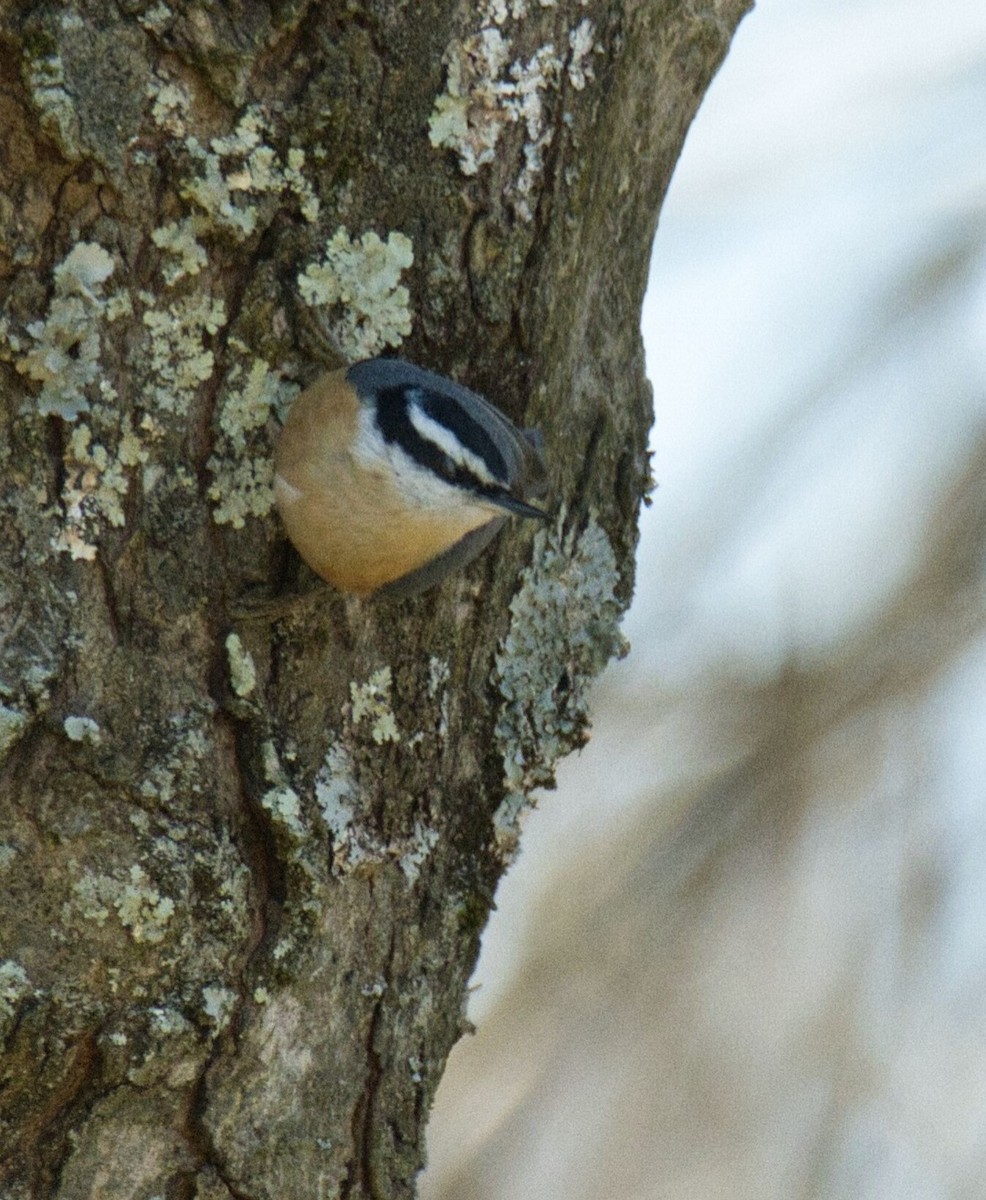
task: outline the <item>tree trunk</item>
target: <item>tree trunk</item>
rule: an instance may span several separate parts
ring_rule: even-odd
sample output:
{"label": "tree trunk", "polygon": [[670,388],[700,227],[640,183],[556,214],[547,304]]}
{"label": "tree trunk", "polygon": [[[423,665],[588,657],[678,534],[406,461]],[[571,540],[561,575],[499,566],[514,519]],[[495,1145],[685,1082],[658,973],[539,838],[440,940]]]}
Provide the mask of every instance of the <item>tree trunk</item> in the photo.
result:
{"label": "tree trunk", "polygon": [[[637,324],[657,212],[688,125],[748,0],[486,0],[482,3],[146,2],[0,5],[0,412],[0,1195],[6,1197],[411,1197],[426,1118],[448,1051],[463,1031],[463,997],[498,878],[516,847],[519,817],[532,787],[549,785],[557,758],[585,740],[587,682],[620,646],[618,621],[631,593],[637,510],[649,484],[646,443],[652,413]],[[557,520],[537,534],[511,527],[464,573],[419,599],[355,601],[335,593],[300,564],[271,509],[271,449],[290,398],[317,372],[311,326],[349,359],[392,350],[485,392],[518,422],[543,430]]]}

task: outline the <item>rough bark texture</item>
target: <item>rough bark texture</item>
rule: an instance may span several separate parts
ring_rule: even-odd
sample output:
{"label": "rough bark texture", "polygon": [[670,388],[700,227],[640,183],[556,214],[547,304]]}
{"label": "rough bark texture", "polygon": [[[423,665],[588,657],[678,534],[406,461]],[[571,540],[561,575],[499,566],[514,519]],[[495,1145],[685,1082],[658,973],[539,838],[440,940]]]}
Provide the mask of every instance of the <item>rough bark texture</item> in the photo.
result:
{"label": "rough bark texture", "polygon": [[[745,0],[523,3],[143,3],[0,5],[0,1038],[0,1194],[6,1197],[411,1197],[428,1109],[448,1052],[463,1030],[462,999],[497,880],[513,848],[522,799],[584,735],[587,680],[620,645],[616,624],[630,593],[638,508],[648,484],[646,441],[651,413],[637,324],[657,210],[694,111],[747,5]],[[391,348],[491,395],[514,418],[544,431],[559,519],[548,531],[510,530],[465,575],[414,601],[347,602],[311,576],[285,543],[270,508],[270,448],[292,390],[312,377],[311,313],[351,357]],[[293,602],[257,606],[256,590]]]}

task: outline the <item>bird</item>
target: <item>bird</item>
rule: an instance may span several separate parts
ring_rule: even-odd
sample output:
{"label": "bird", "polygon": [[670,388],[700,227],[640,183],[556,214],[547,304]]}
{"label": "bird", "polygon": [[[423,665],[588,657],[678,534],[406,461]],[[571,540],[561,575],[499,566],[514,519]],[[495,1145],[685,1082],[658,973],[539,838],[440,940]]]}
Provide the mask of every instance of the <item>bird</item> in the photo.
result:
{"label": "bird", "polygon": [[482,552],[511,515],[546,522],[551,513],[533,503],[545,496],[547,477],[540,433],[519,429],[485,397],[446,377],[399,358],[380,357],[322,374],[296,398],[288,413],[275,453],[274,498],[291,543],[311,569],[339,590],[362,597],[378,594],[409,596],[429,589]]}

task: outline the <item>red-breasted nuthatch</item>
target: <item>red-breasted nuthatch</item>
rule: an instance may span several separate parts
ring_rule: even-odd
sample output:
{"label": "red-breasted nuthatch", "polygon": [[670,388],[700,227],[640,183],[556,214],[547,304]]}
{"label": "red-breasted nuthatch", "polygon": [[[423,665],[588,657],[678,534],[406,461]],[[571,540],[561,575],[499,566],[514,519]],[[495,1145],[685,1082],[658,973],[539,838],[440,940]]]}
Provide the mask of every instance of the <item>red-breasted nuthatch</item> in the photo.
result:
{"label": "red-breasted nuthatch", "polygon": [[528,502],[544,495],[546,479],[539,435],[518,429],[486,399],[453,381],[398,359],[378,358],[321,376],[293,402],[276,453],[275,499],[291,541],[309,567],[337,588],[363,596],[380,591],[407,596],[426,589],[478,556],[511,514],[544,520],[548,514]]}

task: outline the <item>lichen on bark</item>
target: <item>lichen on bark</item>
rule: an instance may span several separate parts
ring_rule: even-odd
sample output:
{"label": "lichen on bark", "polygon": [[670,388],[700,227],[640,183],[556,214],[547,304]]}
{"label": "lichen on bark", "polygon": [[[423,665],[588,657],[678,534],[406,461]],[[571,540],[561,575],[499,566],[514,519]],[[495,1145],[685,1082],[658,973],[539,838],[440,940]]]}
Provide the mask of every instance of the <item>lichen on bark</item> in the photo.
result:
{"label": "lichen on bark", "polygon": [[[0,574],[0,1186],[8,1196],[411,1197],[428,1109],[449,1050],[464,1029],[464,994],[497,880],[513,847],[512,813],[586,732],[585,681],[620,645],[615,626],[632,590],[637,511],[648,486],[649,398],[637,325],[656,213],[691,117],[745,7],[744,0],[452,4],[104,4],[5,4],[0,40]],[[285,407],[316,370],[298,315],[313,298],[333,323],[468,383],[545,437],[557,523],[541,536],[511,528],[465,573],[418,600],[354,602],[331,592],[297,562],[269,509],[270,454]],[[346,305],[353,282],[381,278],[351,258],[392,251],[387,288]],[[279,603],[272,618],[249,602],[257,587]]]}

